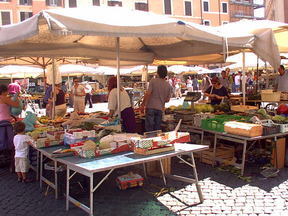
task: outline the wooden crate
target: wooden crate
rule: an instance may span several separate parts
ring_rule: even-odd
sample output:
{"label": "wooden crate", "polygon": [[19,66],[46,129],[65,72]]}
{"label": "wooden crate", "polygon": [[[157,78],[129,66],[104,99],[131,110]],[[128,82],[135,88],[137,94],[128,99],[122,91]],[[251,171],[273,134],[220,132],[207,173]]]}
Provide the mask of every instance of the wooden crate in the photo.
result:
{"label": "wooden crate", "polygon": [[[146,163],[145,162],[146,172],[148,176],[161,177],[161,169],[160,162],[158,161],[155,161]],[[165,158],[167,159],[162,159],[163,171],[164,169],[164,174],[171,174],[171,158]]]}
{"label": "wooden crate", "polygon": [[[285,154],[286,140],[285,138],[281,138],[277,140],[276,145],[276,150],[274,147],[272,154],[271,162],[275,168],[279,169],[284,168],[285,162]],[[277,158],[275,161],[276,152],[277,150]],[[277,164],[276,162],[277,159]]]}
{"label": "wooden crate", "polygon": [[[220,158],[222,160],[229,161],[233,159],[235,150],[233,146],[222,145],[219,147],[217,147],[216,152],[216,158]],[[208,164],[213,164],[213,150],[212,148],[208,150],[206,150],[201,152],[200,158],[200,162]]]}

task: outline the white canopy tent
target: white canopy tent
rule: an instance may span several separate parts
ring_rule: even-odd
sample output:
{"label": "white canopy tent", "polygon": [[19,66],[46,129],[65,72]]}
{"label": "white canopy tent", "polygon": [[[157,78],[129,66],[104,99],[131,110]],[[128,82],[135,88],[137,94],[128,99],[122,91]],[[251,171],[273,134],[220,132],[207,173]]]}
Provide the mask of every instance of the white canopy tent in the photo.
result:
{"label": "white canopy tent", "polygon": [[4,66],[0,68],[0,78],[10,78],[12,82],[13,77],[14,78],[26,78],[30,77],[34,78],[37,77],[43,73],[42,69],[35,67],[10,65],[8,66]]}
{"label": "white canopy tent", "polygon": [[[219,56],[224,55],[227,50],[232,51],[238,51],[241,49],[252,49],[256,41],[253,34],[248,34],[236,37],[229,38],[208,27],[181,21],[164,16],[138,11],[131,11],[124,8],[110,7],[105,8],[101,7],[95,7],[91,8],[72,8],[45,10],[22,22],[17,24],[6,26],[1,26],[0,37],[0,56],[5,57],[9,57],[13,56],[20,57],[33,56],[58,58],[59,57],[82,57],[94,59],[97,63],[104,62],[108,65],[117,64],[118,86],[120,86],[120,65],[131,63],[143,64],[147,64],[151,63],[155,60],[192,60],[197,57],[197,64],[206,63],[215,54],[214,58],[219,60]],[[267,61],[276,62],[278,55],[272,52]],[[273,38],[265,37],[266,41]]]}

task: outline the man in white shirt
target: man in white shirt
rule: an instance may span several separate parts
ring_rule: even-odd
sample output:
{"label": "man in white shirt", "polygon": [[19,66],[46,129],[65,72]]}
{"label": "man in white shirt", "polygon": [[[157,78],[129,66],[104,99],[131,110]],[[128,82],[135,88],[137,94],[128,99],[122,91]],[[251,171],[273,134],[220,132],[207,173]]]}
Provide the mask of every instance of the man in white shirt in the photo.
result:
{"label": "man in white shirt", "polygon": [[236,92],[239,92],[240,91],[241,77],[241,73],[239,70],[238,73],[235,77],[234,79],[235,87]]}
{"label": "man in white shirt", "polygon": [[84,87],[85,89],[85,95],[86,93],[85,98],[85,107],[87,103],[88,100],[89,104],[89,108],[92,108],[93,107],[92,100],[92,86],[88,83],[90,82],[87,82]]}
{"label": "man in white shirt", "polygon": [[281,66],[278,68],[279,75],[276,79],[275,82],[276,80],[275,86],[275,90],[283,92],[288,92],[288,74],[283,65],[279,65]]}

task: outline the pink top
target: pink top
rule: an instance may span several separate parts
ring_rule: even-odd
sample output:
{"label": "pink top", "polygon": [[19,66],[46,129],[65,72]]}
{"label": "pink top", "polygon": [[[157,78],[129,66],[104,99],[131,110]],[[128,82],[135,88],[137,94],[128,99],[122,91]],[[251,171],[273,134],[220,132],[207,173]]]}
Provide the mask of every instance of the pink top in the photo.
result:
{"label": "pink top", "polygon": [[0,104],[0,121],[4,120],[11,121],[12,119],[10,112],[10,108],[9,105],[5,104]]}
{"label": "pink top", "polygon": [[11,94],[12,93],[13,94],[22,92],[21,91],[21,86],[19,84],[15,83],[10,83],[8,86],[8,93]]}

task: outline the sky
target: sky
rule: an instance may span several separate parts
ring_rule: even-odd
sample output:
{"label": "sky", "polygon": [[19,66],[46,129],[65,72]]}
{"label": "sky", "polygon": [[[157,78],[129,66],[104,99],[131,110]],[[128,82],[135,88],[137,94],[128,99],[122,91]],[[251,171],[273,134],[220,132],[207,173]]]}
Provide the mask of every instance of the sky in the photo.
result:
{"label": "sky", "polygon": [[[254,10],[254,15],[257,17],[264,17],[265,12],[265,8],[264,7],[259,9]],[[254,0],[254,3],[263,4],[264,2],[264,0]]]}

